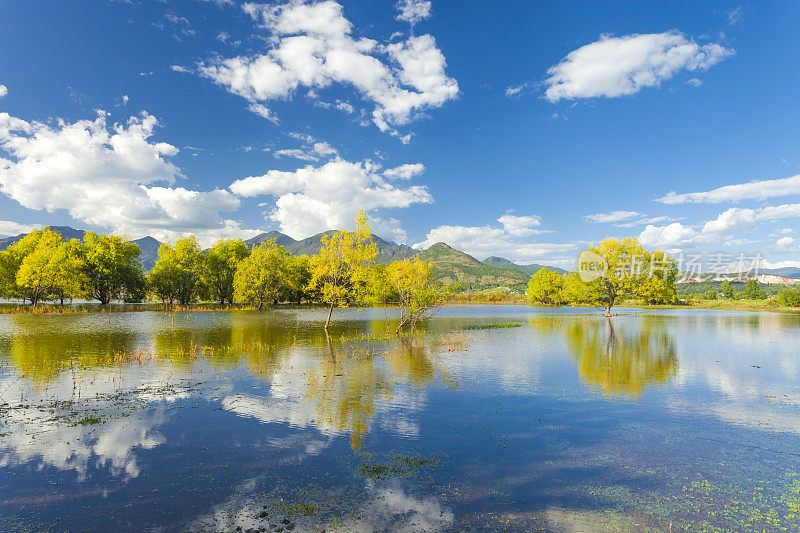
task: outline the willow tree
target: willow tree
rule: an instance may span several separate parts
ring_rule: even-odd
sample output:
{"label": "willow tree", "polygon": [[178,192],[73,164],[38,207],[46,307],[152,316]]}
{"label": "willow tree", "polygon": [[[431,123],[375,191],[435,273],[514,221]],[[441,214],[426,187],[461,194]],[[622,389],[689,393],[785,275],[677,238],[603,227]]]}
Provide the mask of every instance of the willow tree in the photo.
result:
{"label": "willow tree", "polygon": [[173,247],[168,243],[161,244],[158,251],[158,259],[148,275],[148,284],[152,292],[165,304],[171,305],[177,300],[182,306],[190,303],[196,295],[200,274],[200,268],[202,257],[202,252],[194,236],[179,238]]}
{"label": "willow tree", "polygon": [[279,297],[291,284],[291,266],[292,259],[284,247],[276,244],[275,239],[270,239],[265,243],[261,244],[253,249],[249,256],[240,262],[234,276],[235,297],[237,301],[245,302],[256,306],[260,311],[265,303],[276,301]]}
{"label": "willow tree", "polygon": [[116,299],[132,293],[143,285],[144,275],[139,259],[141,252],[140,248],[124,236],[104,234],[97,235],[93,232],[87,232],[84,237],[83,248],[83,267],[88,283],[87,292],[88,296],[99,301],[103,305],[110,303],[112,299]]}
{"label": "willow tree", "polygon": [[437,307],[439,307],[449,294],[448,290],[434,283],[432,273],[433,263],[414,258],[391,263],[385,267],[385,279],[400,307],[400,316],[397,330],[398,332],[407,327],[413,330],[416,324],[433,316]]}
{"label": "willow tree", "polygon": [[308,286],[313,290],[318,290],[322,301],[330,305],[325,327],[327,332],[334,307],[366,300],[369,296],[369,278],[378,254],[377,247],[371,238],[371,232],[365,211],[360,211],[356,218],[356,231],[340,230],[329,236],[322,236],[322,247],[319,253],[311,258],[311,277]]}
{"label": "willow tree", "polygon": [[62,244],[62,239],[59,233],[51,231],[45,227],[36,237],[36,243],[34,248],[22,258],[19,268],[16,273],[16,285],[31,301],[32,307],[35,309],[40,301],[53,293],[53,288],[61,272],[59,265],[60,255],[56,252]]}
{"label": "willow tree", "polygon": [[209,298],[217,301],[222,305],[226,303],[233,304],[234,296],[234,277],[240,262],[250,255],[250,248],[240,239],[222,239],[212,246],[205,254],[202,261],[201,280],[204,291]]}

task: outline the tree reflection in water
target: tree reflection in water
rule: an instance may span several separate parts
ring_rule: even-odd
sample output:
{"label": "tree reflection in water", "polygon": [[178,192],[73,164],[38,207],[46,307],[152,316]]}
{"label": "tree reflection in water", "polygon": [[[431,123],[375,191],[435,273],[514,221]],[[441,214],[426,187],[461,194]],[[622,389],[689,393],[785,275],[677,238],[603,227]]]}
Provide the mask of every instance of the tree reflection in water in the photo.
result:
{"label": "tree reflection in water", "polygon": [[584,381],[608,394],[638,397],[648,385],[656,383],[666,383],[677,373],[678,365],[674,340],[659,324],[657,320],[645,317],[640,322],[640,328],[632,335],[609,319],[575,319],[566,324],[564,330],[569,351],[577,359],[580,375]]}

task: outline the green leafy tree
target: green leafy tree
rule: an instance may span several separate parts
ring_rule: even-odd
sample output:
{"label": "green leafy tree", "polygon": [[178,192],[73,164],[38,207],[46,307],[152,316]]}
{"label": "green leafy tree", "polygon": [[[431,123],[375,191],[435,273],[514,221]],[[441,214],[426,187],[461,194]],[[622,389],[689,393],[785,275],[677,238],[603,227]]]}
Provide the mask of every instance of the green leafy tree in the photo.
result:
{"label": "green leafy tree", "polygon": [[308,287],[311,279],[311,259],[308,255],[292,256],[291,258],[288,275],[289,281],[283,296],[284,300],[300,304],[303,299],[310,301],[317,299],[317,293]]}
{"label": "green leafy tree", "polygon": [[325,326],[327,331],[334,307],[365,300],[370,297],[369,284],[370,273],[378,254],[376,245],[372,241],[366,213],[361,210],[356,217],[356,231],[339,230],[332,235],[322,237],[322,247],[319,253],[311,259],[311,277],[308,287],[319,291],[321,300],[329,304],[329,311]]}
{"label": "green leafy tree", "polygon": [[17,297],[16,274],[19,265],[12,254],[9,250],[0,251],[0,298],[6,298],[8,299]]}
{"label": "green leafy tree", "polygon": [[[447,297],[449,293],[446,289],[434,283],[432,270],[433,263],[414,258],[390,263],[384,268],[384,275],[392,294],[396,296],[400,309],[400,315],[397,332],[407,327],[413,330],[419,322],[434,316],[436,310]],[[372,279],[378,279],[382,276],[376,275]]]}
{"label": "green leafy tree", "polygon": [[61,271],[59,267],[60,256],[57,252],[62,243],[61,234],[45,227],[36,237],[36,245],[30,252],[23,257],[16,275],[16,284],[20,291],[29,298],[34,309],[44,299],[53,294],[55,284]]}
{"label": "green leafy tree", "polygon": [[141,251],[135,243],[131,242],[124,236],[104,234],[97,235],[93,232],[89,232],[84,235],[83,252],[83,267],[87,282],[87,295],[105,305],[116,299],[122,298],[141,289],[144,283],[144,275],[139,258]]}
{"label": "green leafy tree", "polygon": [[733,287],[729,280],[726,280],[721,284],[720,291],[724,299],[733,299],[735,295],[735,292]]}
{"label": "green leafy tree", "polygon": [[717,300],[718,294],[716,290],[710,289],[712,290],[708,290],[703,297],[707,300]]}
{"label": "green leafy tree", "polygon": [[200,267],[202,260],[202,252],[194,236],[179,238],[174,246],[164,242],[159,248],[158,253],[159,257],[148,276],[148,285],[150,289],[164,304],[173,305],[176,301],[181,305],[186,305],[193,301],[199,288],[200,272]]}
{"label": "green leafy tree", "polygon": [[563,298],[562,294],[564,287],[564,280],[563,276],[546,268],[540,268],[529,280],[526,293],[528,300],[534,303],[553,304],[557,305],[563,303]]}
{"label": "green leafy tree", "polygon": [[794,289],[784,289],[779,292],[777,297],[779,305],[783,307],[800,307],[800,290]]}
{"label": "green leafy tree", "polygon": [[42,230],[33,230],[19,241],[8,248],[3,254],[0,264],[2,268],[4,295],[9,298],[19,298],[24,300],[31,300],[31,295],[30,290],[19,286],[17,283],[17,274],[24,259],[29,255],[34,252],[40,241],[45,230],[49,232],[49,227]]}
{"label": "green leafy tree", "polygon": [[233,305],[234,295],[234,277],[239,263],[250,255],[250,248],[240,239],[224,239],[219,241],[210,249],[205,252],[202,263],[201,281],[204,292],[211,299],[217,301],[223,306],[226,302]]}
{"label": "green leafy tree", "polygon": [[760,300],[766,298],[764,291],[760,287],[757,281],[753,279],[749,279],[746,283],[744,291],[744,298],[751,300]]}
{"label": "green leafy tree", "polygon": [[89,281],[85,271],[85,257],[83,244],[75,239],[71,239],[61,244],[56,251],[54,259],[58,264],[56,277],[53,286],[54,296],[59,298],[61,305],[66,298],[71,301],[75,298],[85,297]]}
{"label": "green leafy tree", "polygon": [[266,302],[275,302],[279,297],[290,285],[290,266],[292,262],[292,258],[283,246],[276,245],[275,239],[271,239],[254,248],[249,256],[240,262],[234,277],[235,296],[236,300],[255,305],[260,311]]}

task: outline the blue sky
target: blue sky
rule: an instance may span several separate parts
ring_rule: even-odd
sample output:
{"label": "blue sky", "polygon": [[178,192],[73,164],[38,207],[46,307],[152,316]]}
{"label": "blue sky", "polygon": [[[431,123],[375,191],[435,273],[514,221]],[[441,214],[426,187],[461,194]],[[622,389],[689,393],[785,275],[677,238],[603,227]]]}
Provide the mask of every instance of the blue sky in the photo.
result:
{"label": "blue sky", "polygon": [[431,0],[245,3],[237,1],[157,0],[51,2],[6,0],[0,11],[0,162],[0,234],[16,234],[38,224],[61,224],[166,239],[193,232],[204,242],[276,229],[298,238],[350,224],[356,210],[366,208],[379,236],[421,247],[441,240],[481,258],[490,255],[568,266],[581,248],[606,236],[639,236],[646,245],[678,252],[762,253],[769,265],[800,264],[800,179],[798,81],[800,3],[786,3],[493,2]]}

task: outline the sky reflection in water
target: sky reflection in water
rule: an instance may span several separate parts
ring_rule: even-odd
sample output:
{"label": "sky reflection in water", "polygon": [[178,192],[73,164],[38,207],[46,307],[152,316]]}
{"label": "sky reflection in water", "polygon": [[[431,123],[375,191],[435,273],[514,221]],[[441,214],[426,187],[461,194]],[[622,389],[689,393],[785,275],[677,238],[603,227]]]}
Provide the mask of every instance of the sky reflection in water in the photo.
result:
{"label": "sky reflection in water", "polygon": [[[341,311],[329,343],[321,327],[323,310],[211,313],[138,312],[52,316],[0,315],[0,402],[5,402],[0,421],[0,524],[3,530],[110,528],[223,531],[289,521],[298,530],[447,530],[511,528],[600,529],[779,529],[800,523],[800,482],[795,478],[800,457],[799,318],[793,315],[671,311],[649,312],[623,311],[609,322],[591,311],[513,307],[447,308],[415,338],[390,338],[392,310]],[[490,330],[489,324],[517,325]]]}

